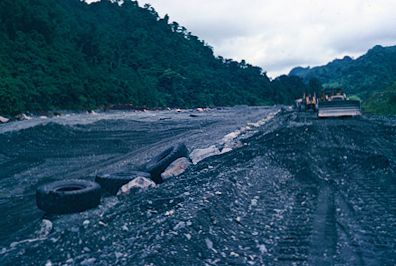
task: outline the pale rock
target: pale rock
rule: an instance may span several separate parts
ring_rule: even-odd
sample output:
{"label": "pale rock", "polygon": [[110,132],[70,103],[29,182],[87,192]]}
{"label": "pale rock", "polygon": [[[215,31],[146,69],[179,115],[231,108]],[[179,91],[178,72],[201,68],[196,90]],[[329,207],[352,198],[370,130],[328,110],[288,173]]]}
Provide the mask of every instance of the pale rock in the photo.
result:
{"label": "pale rock", "polygon": [[124,254],[120,252],[115,252],[115,256],[117,260],[120,258],[124,256]]}
{"label": "pale rock", "polygon": [[210,239],[206,238],[205,241],[208,249],[213,249],[213,243]]}
{"label": "pale rock", "polygon": [[252,199],[251,202],[251,206],[257,206],[257,201],[258,203],[257,199]]}
{"label": "pale rock", "polygon": [[259,249],[262,254],[269,252],[268,251],[265,245],[264,244],[260,244],[262,245],[259,245]]}
{"label": "pale rock", "polygon": [[7,123],[9,120],[10,119],[0,116],[0,123]]}
{"label": "pale rock", "polygon": [[233,150],[231,149],[233,148],[226,147],[221,150],[221,154],[227,153]]}
{"label": "pale rock", "polygon": [[102,226],[107,227],[108,225],[102,221],[99,221],[98,224]]}
{"label": "pale rock", "polygon": [[79,264],[84,265],[94,265],[96,261],[96,259],[94,258],[89,258],[85,259]]}
{"label": "pale rock", "polygon": [[155,183],[151,180],[144,177],[136,177],[136,178],[121,187],[117,194],[118,195],[125,194],[129,194],[132,189],[141,190],[145,190],[151,187],[155,187]]}
{"label": "pale rock", "polygon": [[174,210],[168,210],[170,211],[166,211],[165,215],[168,216],[172,216],[176,213],[175,212]]}
{"label": "pale rock", "polygon": [[230,252],[230,256],[235,257],[239,257],[239,254],[235,252],[231,251],[233,252]]}
{"label": "pale rock", "polygon": [[162,179],[165,180],[169,179],[169,178],[181,175],[181,174],[187,170],[187,169],[191,164],[190,160],[188,158],[184,157],[183,157],[181,158],[180,158],[171,163],[168,167],[161,175]]}
{"label": "pale rock", "polygon": [[176,225],[173,229],[175,231],[182,229],[186,227],[186,223],[182,221],[177,224]]}
{"label": "pale rock", "polygon": [[38,234],[39,238],[46,238],[49,234],[51,231],[53,227],[53,225],[51,221],[46,219],[43,219],[42,221],[40,230]]}
{"label": "pale rock", "polygon": [[226,143],[232,141],[236,138],[241,134],[241,131],[239,130],[235,130],[237,131],[234,131],[230,133],[223,137],[223,142]]}
{"label": "pale rock", "polygon": [[197,108],[196,110],[199,112],[204,112],[204,109],[202,108]]}
{"label": "pale rock", "polygon": [[196,149],[191,152],[190,157],[194,165],[206,158],[217,155],[221,154],[220,150],[214,145],[210,146],[210,147],[202,149]]}
{"label": "pale rock", "polygon": [[23,114],[19,114],[18,116],[15,117],[19,120],[31,120],[32,118],[31,117],[26,115],[27,114],[21,113]]}

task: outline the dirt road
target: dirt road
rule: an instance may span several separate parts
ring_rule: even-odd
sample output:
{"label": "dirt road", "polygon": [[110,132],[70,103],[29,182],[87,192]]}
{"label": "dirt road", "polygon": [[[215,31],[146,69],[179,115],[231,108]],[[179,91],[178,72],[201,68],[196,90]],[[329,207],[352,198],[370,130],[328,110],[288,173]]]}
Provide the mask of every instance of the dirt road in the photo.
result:
{"label": "dirt road", "polygon": [[[228,153],[209,158],[190,168],[186,173],[151,190],[130,196],[104,198],[99,208],[79,214],[52,217],[45,216],[53,222],[53,229],[41,239],[33,240],[40,227],[40,211],[29,212],[34,217],[34,223],[12,227],[2,221],[1,230],[4,235],[7,226],[15,231],[2,238],[0,265],[12,265],[17,261],[23,264],[44,264],[49,261],[54,265],[226,265],[396,265],[396,119],[376,117],[318,120],[314,117],[289,111],[282,111],[253,134],[242,139],[244,146]],[[142,132],[162,132],[161,140],[144,144],[155,152],[156,143],[168,144],[185,137],[190,149],[207,145],[247,122],[264,116],[277,109],[264,110],[247,108],[234,113],[228,110],[229,116],[215,112],[200,122],[192,122],[189,126],[174,119],[164,120],[151,131],[148,123],[133,123]],[[133,124],[104,121],[85,127],[92,140],[96,128],[100,127],[101,145],[106,148],[106,154],[93,154],[97,160],[88,161],[84,169],[100,168],[104,171],[117,165],[123,167],[123,155],[142,150],[142,140],[138,145],[131,138],[129,151],[119,150],[107,156],[114,147],[114,142],[103,143],[105,128],[111,124],[114,138],[115,127],[129,127]],[[10,201],[2,201],[1,210],[12,216],[7,207],[25,206],[34,209],[34,204],[10,205]],[[233,114],[241,115],[236,124],[231,123]],[[78,158],[76,147],[67,159]],[[12,140],[17,133],[3,133]],[[34,165],[27,166],[32,176]],[[35,241],[17,242],[27,238]],[[135,156],[133,162],[143,161]],[[11,167],[7,176],[13,174]],[[53,167],[50,176],[55,175]]]}

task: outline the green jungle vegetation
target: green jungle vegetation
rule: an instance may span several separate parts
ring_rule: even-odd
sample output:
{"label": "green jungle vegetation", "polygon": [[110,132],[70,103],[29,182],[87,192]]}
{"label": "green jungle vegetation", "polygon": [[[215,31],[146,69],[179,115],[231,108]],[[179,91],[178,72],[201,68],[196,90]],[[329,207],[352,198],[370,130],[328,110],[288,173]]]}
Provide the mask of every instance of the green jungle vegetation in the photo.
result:
{"label": "green jungle vegetation", "polygon": [[385,89],[384,91],[378,92],[373,93],[365,102],[364,100],[363,108],[367,111],[373,113],[385,115],[388,114],[396,115],[396,82],[394,82],[391,86]]}
{"label": "green jungle vegetation", "polygon": [[261,68],[247,63],[243,60],[239,62],[214,55],[212,47],[180,25],[176,22],[170,22],[167,14],[162,19],[151,5],[140,7],[136,1],[126,1],[122,5],[109,0],[88,4],[79,0],[1,0],[0,6],[0,114],[10,115],[28,111],[38,111],[60,109],[85,110],[117,104],[129,104],[135,107],[155,108],[170,107],[227,106],[242,104],[254,105],[283,104],[291,103],[305,91],[315,89],[316,83],[307,86],[299,77],[281,76],[271,81]]}

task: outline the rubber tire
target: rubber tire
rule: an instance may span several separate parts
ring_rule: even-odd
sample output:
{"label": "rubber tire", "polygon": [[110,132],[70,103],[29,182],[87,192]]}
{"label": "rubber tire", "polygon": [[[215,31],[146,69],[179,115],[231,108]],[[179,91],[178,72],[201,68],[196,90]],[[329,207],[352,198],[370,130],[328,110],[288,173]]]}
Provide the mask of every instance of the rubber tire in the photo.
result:
{"label": "rubber tire", "polygon": [[145,166],[146,172],[149,172],[151,174],[151,178],[157,185],[163,182],[161,175],[172,162],[179,158],[184,157],[189,158],[188,148],[182,143],[169,148],[162,152],[158,155],[151,159]]}
{"label": "rubber tire", "polygon": [[99,205],[101,198],[101,188],[99,184],[91,181],[83,180],[62,180],[45,184],[37,188],[36,193],[36,201],[38,208],[48,213],[60,214],[80,212],[89,209],[94,208]]}
{"label": "rubber tire", "polygon": [[123,172],[110,174],[98,175],[95,178],[95,182],[99,183],[102,188],[103,189],[113,195],[116,195],[120,188],[131,181],[135,178],[139,176],[151,179],[151,174],[146,172],[138,171],[130,171],[128,172]]}

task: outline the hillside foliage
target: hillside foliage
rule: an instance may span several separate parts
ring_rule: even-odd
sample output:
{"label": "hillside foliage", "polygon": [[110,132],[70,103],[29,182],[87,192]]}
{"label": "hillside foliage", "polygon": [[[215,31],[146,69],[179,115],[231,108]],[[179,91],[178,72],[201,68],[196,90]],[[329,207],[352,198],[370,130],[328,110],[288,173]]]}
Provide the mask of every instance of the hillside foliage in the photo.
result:
{"label": "hillside foliage", "polygon": [[306,88],[302,80],[285,76],[271,81],[260,67],[250,65],[243,60],[240,62],[215,56],[211,47],[176,22],[170,22],[168,16],[160,17],[151,5],[140,7],[136,1],[126,1],[122,5],[108,0],[90,4],[76,0],[1,0],[0,8],[0,114],[14,114],[26,111],[33,111],[57,109],[91,109],[112,104],[130,104],[134,106],[152,108],[163,107],[227,106],[240,104],[259,105],[278,103],[289,103]]}
{"label": "hillside foliage", "polygon": [[342,59],[337,59],[325,65],[311,68],[296,67],[288,75],[302,77],[307,84],[312,78],[319,80],[324,86],[333,87],[342,87],[351,94],[356,94],[363,99],[367,99],[373,92],[380,91],[391,85],[396,79],[396,46],[384,47],[377,45],[368,51],[368,52],[355,60],[347,56]]}
{"label": "hillside foliage", "polygon": [[383,91],[378,92],[374,93],[365,101],[363,106],[366,111],[368,112],[385,115],[388,114],[396,115],[396,83],[395,81],[392,85]]}

